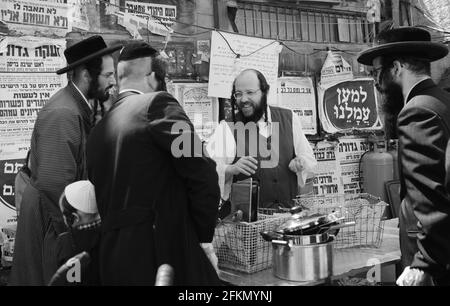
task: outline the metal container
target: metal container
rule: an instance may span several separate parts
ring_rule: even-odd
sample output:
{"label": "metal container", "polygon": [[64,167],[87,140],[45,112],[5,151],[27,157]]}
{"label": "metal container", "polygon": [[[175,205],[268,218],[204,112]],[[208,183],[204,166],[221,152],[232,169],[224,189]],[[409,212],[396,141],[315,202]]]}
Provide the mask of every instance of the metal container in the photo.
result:
{"label": "metal container", "polygon": [[308,245],[297,245],[284,240],[272,240],[273,254],[273,272],[276,277],[291,281],[298,281],[302,282],[307,281],[316,281],[325,279],[331,277],[333,273],[333,239],[331,238],[328,242]]}

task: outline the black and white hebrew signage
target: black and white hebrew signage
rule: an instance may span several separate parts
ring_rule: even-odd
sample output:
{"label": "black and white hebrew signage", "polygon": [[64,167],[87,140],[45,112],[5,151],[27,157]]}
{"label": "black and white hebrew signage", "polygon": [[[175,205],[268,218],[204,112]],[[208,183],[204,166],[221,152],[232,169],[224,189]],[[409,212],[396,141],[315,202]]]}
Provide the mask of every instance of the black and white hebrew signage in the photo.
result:
{"label": "black and white hebrew signage", "polygon": [[376,97],[374,83],[372,79],[357,79],[355,80],[341,82],[325,89],[319,89],[320,103],[319,102],[320,118],[323,127],[326,132],[333,133],[344,130],[359,129],[379,129],[383,127],[378,112],[377,98]]}

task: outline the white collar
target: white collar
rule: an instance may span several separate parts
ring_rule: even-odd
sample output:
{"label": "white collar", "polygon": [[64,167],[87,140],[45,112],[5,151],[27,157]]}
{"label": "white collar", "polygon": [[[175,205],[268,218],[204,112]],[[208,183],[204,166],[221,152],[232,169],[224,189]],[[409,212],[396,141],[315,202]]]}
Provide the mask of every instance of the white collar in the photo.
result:
{"label": "white collar", "polygon": [[144,94],[144,93],[136,89],[122,89],[124,90],[120,90],[119,94],[121,94],[127,92],[132,92],[140,94]]}
{"label": "white collar", "polygon": [[[272,123],[271,113],[270,108],[271,107],[267,106],[267,123],[270,124]],[[259,124],[264,123],[265,123],[265,114],[263,114],[263,116],[259,119],[257,123]]]}
{"label": "white collar", "polygon": [[413,85],[410,89],[408,93],[405,97],[404,103],[406,104],[408,100],[409,96],[414,88],[420,83],[424,81],[424,80],[431,79],[431,77],[427,76],[425,76],[422,78]]}
{"label": "white collar", "polygon": [[89,102],[85,96],[81,91],[76,85],[76,84],[72,82],[72,83],[75,88],[80,94],[84,100],[91,110],[93,109],[92,105]]}

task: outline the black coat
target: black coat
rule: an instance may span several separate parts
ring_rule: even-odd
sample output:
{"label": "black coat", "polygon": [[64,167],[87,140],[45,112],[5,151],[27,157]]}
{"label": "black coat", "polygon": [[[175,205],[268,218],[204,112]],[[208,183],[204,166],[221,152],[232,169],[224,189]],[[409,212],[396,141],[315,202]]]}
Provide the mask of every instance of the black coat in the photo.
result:
{"label": "black coat", "polygon": [[12,271],[10,285],[46,285],[58,268],[61,252],[58,242],[58,235],[67,230],[58,204],[59,197],[67,185],[75,181],[87,178],[85,155],[85,148],[87,139],[91,126],[91,110],[71,81],[67,86],[55,93],[40,111],[37,117],[31,140],[30,164],[31,180],[24,192],[18,220]]}
{"label": "black coat", "polygon": [[[100,240],[100,273],[101,283],[107,285],[153,285],[157,269],[161,264],[168,263],[175,269],[175,285],[220,285],[218,276],[200,246],[199,242],[211,242],[213,237],[220,195],[215,164],[211,159],[202,156],[202,152],[196,157],[175,157],[172,148],[172,143],[182,136],[192,139],[201,145],[200,140],[194,132],[192,124],[180,105],[170,94],[163,92],[142,95],[128,92],[120,95],[108,114],[99,122],[90,135],[87,148],[89,177],[95,187],[99,212],[102,219],[103,234]],[[184,131],[172,127],[177,123],[185,127]]]}
{"label": "black coat", "polygon": [[445,163],[445,153],[450,134],[450,95],[436,86],[429,78],[415,86],[407,98],[407,103],[400,113],[398,120],[401,193],[402,203],[400,213],[400,238],[403,265],[420,268],[431,273],[435,280],[447,282],[450,278],[450,194],[445,185],[446,174]]}

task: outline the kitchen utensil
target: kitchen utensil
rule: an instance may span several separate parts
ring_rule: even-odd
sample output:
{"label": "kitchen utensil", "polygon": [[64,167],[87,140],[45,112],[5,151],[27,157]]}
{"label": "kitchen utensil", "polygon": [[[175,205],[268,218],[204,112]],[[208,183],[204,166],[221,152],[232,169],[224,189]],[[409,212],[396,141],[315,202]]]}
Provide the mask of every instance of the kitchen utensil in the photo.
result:
{"label": "kitchen utensil", "polygon": [[333,238],[330,236],[328,241],[324,243],[320,243],[299,245],[292,241],[288,242],[284,240],[273,240],[272,243],[273,256],[272,256],[274,276],[291,281],[316,281],[328,278],[333,274]]}
{"label": "kitchen utensil", "polygon": [[309,245],[314,244],[325,243],[330,241],[335,238],[328,233],[324,233],[313,235],[292,235],[282,234],[277,232],[271,231],[260,232],[264,240],[274,242],[272,241],[277,241],[278,244],[293,245]]}
{"label": "kitchen utensil", "polygon": [[337,223],[341,220],[343,220],[343,217],[341,217],[339,212],[333,212],[329,214],[318,214],[318,213],[307,216],[299,216],[299,214],[295,214],[293,215],[275,230],[280,233],[292,235],[317,234],[319,231],[320,227],[330,224]]}

